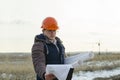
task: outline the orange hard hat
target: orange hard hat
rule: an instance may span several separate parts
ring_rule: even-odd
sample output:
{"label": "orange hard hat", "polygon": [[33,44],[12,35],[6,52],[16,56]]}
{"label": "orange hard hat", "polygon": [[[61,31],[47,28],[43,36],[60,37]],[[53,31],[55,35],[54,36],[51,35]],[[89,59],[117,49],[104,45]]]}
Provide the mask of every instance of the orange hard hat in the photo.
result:
{"label": "orange hard hat", "polygon": [[52,17],[48,17],[43,20],[41,28],[48,30],[57,30],[59,27],[58,28],[57,21],[55,20],[56,19]]}

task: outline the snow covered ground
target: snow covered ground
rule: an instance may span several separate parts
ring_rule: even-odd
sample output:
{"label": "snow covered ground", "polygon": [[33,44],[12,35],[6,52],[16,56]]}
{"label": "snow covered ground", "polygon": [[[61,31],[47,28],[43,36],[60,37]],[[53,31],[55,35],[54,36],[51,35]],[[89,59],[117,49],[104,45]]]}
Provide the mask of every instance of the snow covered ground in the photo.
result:
{"label": "snow covered ground", "polygon": [[[94,78],[101,77],[108,77],[120,74],[120,68],[118,68],[111,70],[107,71],[107,70],[96,71],[92,72],[88,71],[89,72],[80,71],[76,74],[73,74],[73,76],[72,80],[93,80]],[[0,75],[0,77],[4,78],[8,77],[9,78],[15,77],[11,74],[7,75],[8,74],[4,73]]]}
{"label": "snow covered ground", "polygon": [[79,73],[73,75],[73,76],[72,80],[93,80],[94,78],[101,77],[108,77],[120,74],[120,68],[115,68],[117,69],[109,70],[110,71],[104,70],[91,72],[87,71],[89,72],[79,71]]}
{"label": "snow covered ground", "polygon": [[[77,73],[73,74],[73,76],[72,80],[93,80],[94,78],[101,77],[108,77],[120,74],[120,67],[115,69],[110,70],[106,70],[92,71],[93,72],[87,71],[80,71]],[[105,61],[99,62],[101,61],[95,61],[87,62],[82,65],[87,66],[93,66],[91,65],[98,66],[104,66],[109,65],[110,66],[114,64],[115,62],[115,64],[119,64],[120,62],[120,60],[115,60],[117,61]]]}

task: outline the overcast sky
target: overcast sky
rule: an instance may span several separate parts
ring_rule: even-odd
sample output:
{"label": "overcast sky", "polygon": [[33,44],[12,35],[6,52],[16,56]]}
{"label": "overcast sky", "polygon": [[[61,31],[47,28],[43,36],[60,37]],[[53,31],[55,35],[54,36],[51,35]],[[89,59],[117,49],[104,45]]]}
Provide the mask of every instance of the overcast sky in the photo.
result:
{"label": "overcast sky", "polygon": [[46,17],[50,16],[55,17],[58,22],[58,24],[60,28],[57,33],[57,36],[59,36],[63,42],[66,48],[66,52],[83,51],[98,51],[99,47],[98,46],[99,41],[100,43],[100,49],[103,51],[120,51],[120,4],[119,6],[120,2],[119,0],[0,0],[0,48],[0,52],[31,52],[31,48],[34,40],[34,36],[41,33],[41,28],[40,28],[42,20]]}

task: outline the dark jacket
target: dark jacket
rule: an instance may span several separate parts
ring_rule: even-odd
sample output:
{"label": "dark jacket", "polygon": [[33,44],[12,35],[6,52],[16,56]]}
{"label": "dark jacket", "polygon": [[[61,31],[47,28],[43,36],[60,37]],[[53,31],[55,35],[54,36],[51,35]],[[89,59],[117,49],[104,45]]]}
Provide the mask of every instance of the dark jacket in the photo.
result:
{"label": "dark jacket", "polygon": [[61,41],[57,36],[56,39],[56,45],[51,42],[50,42],[48,38],[42,34],[38,35],[35,37],[35,39],[32,49],[32,58],[35,71],[38,76],[39,77],[43,79],[43,75],[44,75],[46,69],[46,65],[49,64],[64,64],[64,60],[65,50],[64,46],[63,46]]}

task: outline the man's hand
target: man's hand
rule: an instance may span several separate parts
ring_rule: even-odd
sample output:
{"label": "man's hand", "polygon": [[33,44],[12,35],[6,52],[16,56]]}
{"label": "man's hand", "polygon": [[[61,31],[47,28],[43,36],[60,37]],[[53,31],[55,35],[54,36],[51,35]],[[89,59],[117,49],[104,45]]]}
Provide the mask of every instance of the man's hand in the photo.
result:
{"label": "man's hand", "polygon": [[52,80],[56,78],[53,74],[45,74],[45,80]]}

